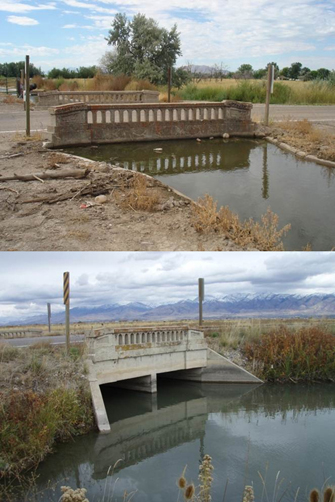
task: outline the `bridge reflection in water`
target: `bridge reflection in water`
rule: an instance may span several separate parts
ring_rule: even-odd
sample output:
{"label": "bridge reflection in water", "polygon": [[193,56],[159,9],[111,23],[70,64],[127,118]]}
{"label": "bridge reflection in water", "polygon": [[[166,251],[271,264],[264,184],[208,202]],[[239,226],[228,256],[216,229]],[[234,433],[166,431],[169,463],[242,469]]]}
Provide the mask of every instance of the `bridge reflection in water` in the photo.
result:
{"label": "bridge reflection in water", "polygon": [[[332,433],[335,416],[335,398],[334,385],[304,386],[258,386],[231,384],[201,384],[161,380],[156,400],[149,394],[102,387],[113,432],[105,435],[94,433],[58,447],[58,452],[47,459],[39,470],[38,489],[44,490],[49,480],[52,485],[57,483],[57,492],[44,492],[37,501],[58,500],[61,485],[88,488],[88,500],[101,500],[106,483],[109,492],[118,476],[115,494],[121,501],[124,490],[137,489],[136,502],[157,501],[166,502],[178,499],[175,481],[188,463],[187,477],[197,483],[198,464],[203,454],[208,453],[212,455],[215,468],[215,481],[213,489],[213,500],[222,499],[225,482],[229,478],[228,500],[241,501],[242,486],[245,481],[245,464],[248,451],[249,465],[248,483],[255,482],[256,493],[261,493],[262,489],[257,471],[263,471],[269,461],[268,476],[270,484],[274,482],[278,469],[285,480],[283,491],[291,480],[292,486],[283,500],[291,502],[294,498],[297,487],[301,487],[299,502],[306,500],[304,488],[312,488],[319,485],[324,461],[325,477],[334,473],[335,463],[333,452],[335,448],[335,439]],[[116,466],[114,477],[108,470],[119,459],[123,460]]]}

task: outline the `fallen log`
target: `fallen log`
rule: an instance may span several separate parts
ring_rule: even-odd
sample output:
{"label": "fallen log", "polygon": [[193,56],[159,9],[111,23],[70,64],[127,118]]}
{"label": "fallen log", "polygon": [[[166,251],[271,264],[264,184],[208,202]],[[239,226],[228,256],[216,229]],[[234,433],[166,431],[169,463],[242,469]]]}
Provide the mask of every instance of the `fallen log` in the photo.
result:
{"label": "fallen log", "polygon": [[103,194],[108,194],[111,190],[115,188],[115,185],[109,186],[103,183],[98,183],[94,182],[89,184],[85,187],[82,188],[79,192],[74,189],[62,194],[51,195],[43,195],[39,197],[33,199],[25,200],[21,202],[22,204],[33,203],[44,203],[51,204],[70,199],[72,200],[79,195],[82,196],[95,196]]}
{"label": "fallen log", "polygon": [[36,181],[37,177],[42,180],[53,179],[59,179],[72,178],[79,179],[86,178],[90,171],[87,169],[66,169],[54,171],[48,170],[44,172],[40,173],[27,174],[23,175],[19,175],[15,173],[11,176],[0,177],[0,182],[13,181]]}

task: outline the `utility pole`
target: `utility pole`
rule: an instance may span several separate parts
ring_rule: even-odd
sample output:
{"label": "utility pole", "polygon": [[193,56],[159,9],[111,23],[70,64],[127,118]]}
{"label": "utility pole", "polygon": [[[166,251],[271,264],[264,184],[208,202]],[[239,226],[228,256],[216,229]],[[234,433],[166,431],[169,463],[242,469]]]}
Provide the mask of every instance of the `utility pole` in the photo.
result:
{"label": "utility pole", "polygon": [[268,64],[268,68],[267,87],[266,99],[265,114],[265,125],[268,126],[269,124],[269,120],[270,100],[271,94],[273,93],[274,79],[274,65],[270,64]]}
{"label": "utility pole", "polygon": [[70,350],[70,314],[69,310],[70,306],[70,282],[69,272],[64,272],[63,275],[63,301],[66,307],[65,323],[66,325],[66,351],[69,356]]}
{"label": "utility pole", "polygon": [[48,319],[48,331],[50,334],[51,330],[51,304],[49,303],[47,303],[47,307]]}
{"label": "utility pole", "polygon": [[199,326],[202,326],[203,320],[203,308],[202,303],[204,299],[204,280],[203,278],[199,278],[198,281],[198,285],[199,295],[198,293],[199,301]]}
{"label": "utility pole", "polygon": [[30,138],[30,93],[29,72],[29,55],[26,55],[25,66],[25,98],[26,122],[26,136]]}
{"label": "utility pole", "polygon": [[169,65],[168,70],[168,101],[170,104],[171,100],[171,68]]}

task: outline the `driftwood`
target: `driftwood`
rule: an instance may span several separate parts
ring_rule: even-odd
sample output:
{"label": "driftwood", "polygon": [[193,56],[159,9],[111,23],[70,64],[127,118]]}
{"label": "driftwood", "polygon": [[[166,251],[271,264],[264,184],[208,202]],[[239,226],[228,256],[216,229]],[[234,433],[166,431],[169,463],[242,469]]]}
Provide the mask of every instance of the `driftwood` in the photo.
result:
{"label": "driftwood", "polygon": [[62,194],[50,195],[46,195],[42,196],[32,199],[22,201],[22,204],[33,203],[44,203],[51,204],[69,199],[72,200],[78,196],[95,196],[105,194],[107,194],[116,186],[111,184],[111,185],[101,182],[97,181],[98,182],[92,182],[84,187],[78,192],[76,189],[72,189],[69,191]]}
{"label": "driftwood", "polygon": [[8,176],[0,177],[0,182],[13,181],[35,181],[39,178],[40,180],[51,179],[75,178],[77,179],[86,178],[90,171],[87,169],[78,169],[72,168],[74,169],[67,169],[54,171],[52,170],[48,170],[44,172],[40,173],[27,174],[23,175],[14,174],[13,176]]}
{"label": "driftwood", "polygon": [[20,157],[24,155],[23,153],[18,153],[14,154],[10,154],[6,155],[0,157],[0,160],[5,160],[13,158]]}

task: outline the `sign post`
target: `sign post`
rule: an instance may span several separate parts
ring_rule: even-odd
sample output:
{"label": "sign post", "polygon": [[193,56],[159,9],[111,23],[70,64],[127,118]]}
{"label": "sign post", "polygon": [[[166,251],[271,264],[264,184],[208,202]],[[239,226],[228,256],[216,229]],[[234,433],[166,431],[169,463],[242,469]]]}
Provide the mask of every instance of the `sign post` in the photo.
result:
{"label": "sign post", "polygon": [[48,319],[48,331],[50,334],[51,330],[51,304],[49,303],[47,303],[47,307]]}
{"label": "sign post", "polygon": [[274,86],[274,65],[270,64],[268,66],[267,88],[266,100],[265,115],[265,125],[268,126],[269,124],[269,119],[270,99],[272,92],[273,94]]}
{"label": "sign post", "polygon": [[202,303],[204,299],[204,280],[203,278],[199,278],[198,281],[199,295],[199,326],[201,326],[203,322],[203,308]]}
{"label": "sign post", "polygon": [[70,285],[69,280],[70,282],[69,272],[64,272],[63,275],[63,301],[66,307],[66,314],[65,318],[66,330],[66,349],[68,355],[70,351],[70,314],[69,310],[70,302]]}
{"label": "sign post", "polygon": [[25,66],[25,99],[26,121],[26,136],[30,138],[30,93],[29,72],[29,55],[26,55]]}

